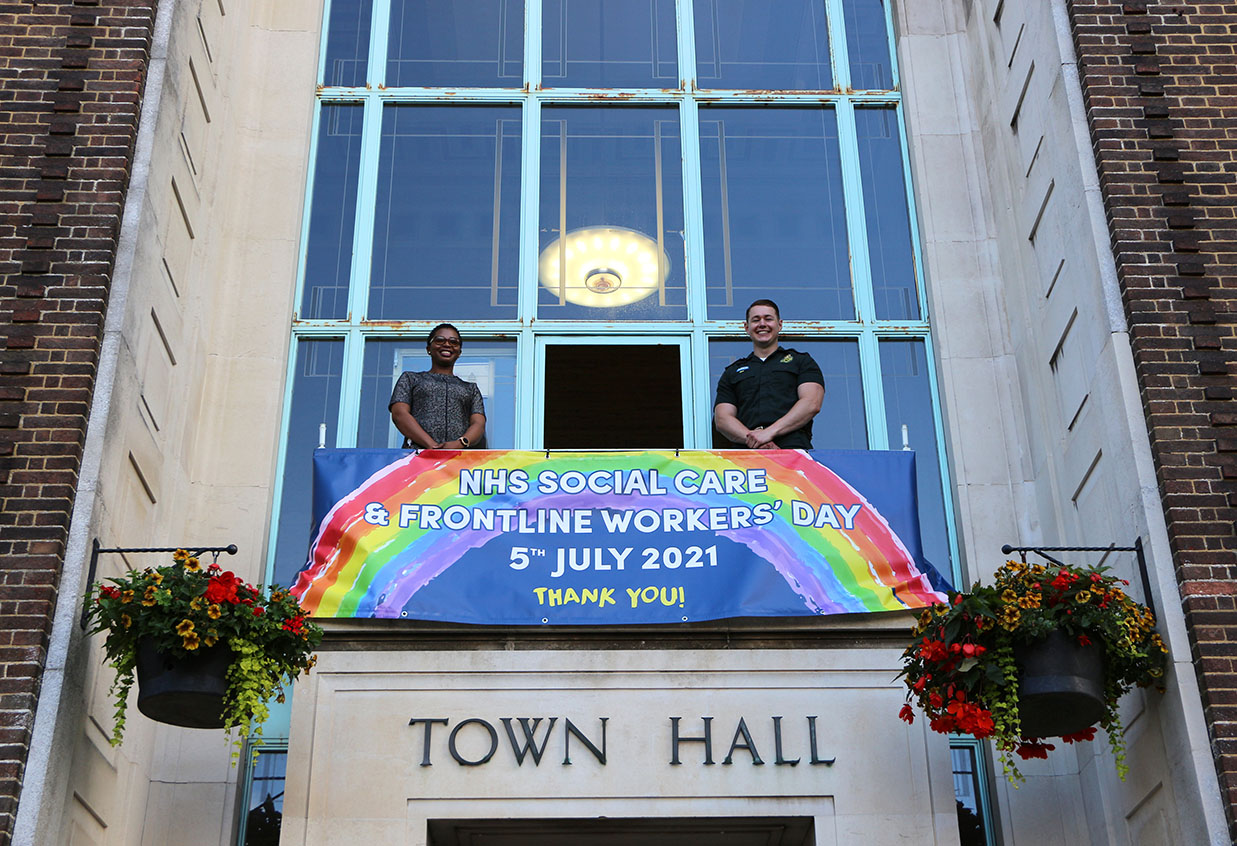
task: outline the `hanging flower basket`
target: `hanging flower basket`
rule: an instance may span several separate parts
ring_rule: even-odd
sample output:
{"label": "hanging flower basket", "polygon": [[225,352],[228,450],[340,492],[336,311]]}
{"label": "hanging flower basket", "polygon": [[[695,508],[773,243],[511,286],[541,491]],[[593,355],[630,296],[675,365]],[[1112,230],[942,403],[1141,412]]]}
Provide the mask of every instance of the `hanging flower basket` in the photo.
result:
{"label": "hanging flower basket", "polygon": [[1056,630],[1033,642],[1015,645],[1014,656],[1018,670],[1018,713],[1023,736],[1042,738],[1075,735],[1094,725],[1105,716],[1105,685],[1104,646],[1095,641],[1083,646],[1060,630]]}
{"label": "hanging flower basket", "polygon": [[137,644],[136,667],[138,687],[137,709],[152,720],[187,728],[216,729],[223,728],[224,699],[227,689],[227,671],[233,660],[233,653],[226,645],[220,644],[183,657],[159,650],[150,639],[143,639]]}
{"label": "hanging flower basket", "polygon": [[312,651],[323,635],[287,591],[276,589],[266,593],[213,564],[205,567],[185,550],[176,550],[171,565],[128,572],[125,576],[92,586],[86,613],[91,633],[105,633],[104,649],[107,660],[117,673],[111,689],[116,701],[112,744],[122,741],[129,693],[137,676],[139,711],[155,720],[184,727],[236,729],[238,742],[252,732],[257,734],[269,711],[267,703],[275,697],[282,701],[282,687],[315,663]]}
{"label": "hanging flower basket", "polygon": [[1133,686],[1161,685],[1166,651],[1149,610],[1126,595],[1122,587],[1129,583],[1109,575],[1104,568],[1083,568],[1009,561],[997,571],[993,586],[974,585],[969,593],[949,592],[948,602],[924,610],[903,657],[902,675],[909,691],[900,715],[907,723],[914,720],[913,700],[929,719],[931,729],[943,733],[960,732],[994,740],[1006,776],[1013,782],[1022,778],[1012,758],[1045,758],[1056,746],[1045,739],[1058,737],[1067,743],[1093,740],[1096,723],[1105,729],[1120,777],[1125,776],[1124,744],[1117,702]]}

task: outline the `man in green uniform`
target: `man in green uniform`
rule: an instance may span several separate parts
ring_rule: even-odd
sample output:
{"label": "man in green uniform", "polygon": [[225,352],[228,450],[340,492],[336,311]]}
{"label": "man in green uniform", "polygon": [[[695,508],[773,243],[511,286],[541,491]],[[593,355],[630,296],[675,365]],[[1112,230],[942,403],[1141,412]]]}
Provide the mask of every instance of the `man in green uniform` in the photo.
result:
{"label": "man in green uniform", "polygon": [[781,347],[777,341],[782,325],[778,307],[772,300],[758,299],[747,308],[743,330],[753,342],[753,353],[729,365],[719,379],[714,410],[714,425],[732,443],[752,449],[811,449],[811,421],[820,410],[825,391],[821,369],[807,353]]}

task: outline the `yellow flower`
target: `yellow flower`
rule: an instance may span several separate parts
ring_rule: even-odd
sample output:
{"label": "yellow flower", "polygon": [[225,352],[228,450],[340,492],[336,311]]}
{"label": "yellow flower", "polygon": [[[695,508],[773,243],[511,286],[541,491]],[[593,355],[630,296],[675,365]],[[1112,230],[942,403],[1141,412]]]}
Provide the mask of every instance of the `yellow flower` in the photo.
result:
{"label": "yellow flower", "polygon": [[1089,602],[1092,597],[1091,591],[1083,590],[1077,593],[1075,597],[1076,602],[1083,604]]}
{"label": "yellow flower", "polygon": [[191,572],[197,572],[201,570],[201,565],[199,559],[195,556],[186,558],[183,562],[184,569]]}
{"label": "yellow flower", "polygon": [[1020,624],[1021,612],[1017,606],[1011,605],[1003,609],[1001,624],[1007,631],[1013,631]]}
{"label": "yellow flower", "polygon": [[1042,598],[1040,593],[1033,592],[1025,594],[1019,598],[1018,605],[1023,609],[1031,609],[1040,607]]}
{"label": "yellow flower", "polygon": [[195,611],[200,610],[203,605],[203,601],[202,597],[195,597],[191,599],[189,604],[191,609]]}
{"label": "yellow flower", "polygon": [[1018,600],[1018,596],[1016,592],[1010,589],[1005,589],[1000,596],[1003,603],[1010,604],[1015,604]]}
{"label": "yellow flower", "polygon": [[207,608],[207,616],[211,619],[219,619],[222,613],[221,605],[212,603]]}
{"label": "yellow flower", "polygon": [[200,640],[198,636],[195,632],[189,632],[183,636],[183,647],[188,651],[196,650],[200,644]]}
{"label": "yellow flower", "polygon": [[133,600],[134,596],[134,591],[130,589],[122,592],[122,596],[121,600],[122,604],[128,604]]}
{"label": "yellow flower", "polygon": [[189,554],[187,550],[183,549],[176,549],[172,556],[174,561],[182,562],[189,558]]}
{"label": "yellow flower", "polygon": [[214,646],[218,639],[219,638],[208,635],[203,638],[203,643],[207,648]]}
{"label": "yellow flower", "polygon": [[132,623],[131,617],[127,614],[122,614],[121,619],[124,628],[127,629],[131,627]]}
{"label": "yellow flower", "polygon": [[161,585],[163,580],[163,575],[157,571],[153,571],[150,575],[152,581],[157,585]]}
{"label": "yellow flower", "polygon": [[141,602],[142,605],[148,607],[152,606],[156,603],[154,586],[148,586],[145,591],[143,599]]}
{"label": "yellow flower", "polygon": [[176,633],[183,636],[186,636],[192,632],[195,627],[193,622],[189,619],[185,619],[176,626]]}

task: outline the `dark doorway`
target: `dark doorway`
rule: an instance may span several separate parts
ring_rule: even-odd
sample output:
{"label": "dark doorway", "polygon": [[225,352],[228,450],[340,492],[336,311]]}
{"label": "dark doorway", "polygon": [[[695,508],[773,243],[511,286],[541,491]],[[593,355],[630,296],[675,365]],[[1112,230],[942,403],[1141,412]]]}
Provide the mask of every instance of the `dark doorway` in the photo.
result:
{"label": "dark doorway", "polygon": [[813,817],[715,817],[709,818],[459,820],[429,820],[428,825],[428,846],[731,846],[811,846],[815,843]]}
{"label": "dark doorway", "polygon": [[548,449],[676,449],[684,446],[682,395],[679,346],[657,344],[599,345],[548,344],[545,349],[545,372],[544,447]]}

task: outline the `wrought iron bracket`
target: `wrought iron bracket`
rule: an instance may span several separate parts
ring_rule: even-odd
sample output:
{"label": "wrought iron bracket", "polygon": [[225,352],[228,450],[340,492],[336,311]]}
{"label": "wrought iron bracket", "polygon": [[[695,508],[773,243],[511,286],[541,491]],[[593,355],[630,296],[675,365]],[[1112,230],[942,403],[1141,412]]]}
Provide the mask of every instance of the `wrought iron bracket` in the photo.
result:
{"label": "wrought iron bracket", "polygon": [[1025,562],[1025,553],[1032,553],[1060,566],[1065,566],[1064,562],[1047,553],[1057,552],[1135,552],[1143,594],[1144,603],[1154,616],[1156,612],[1151,589],[1144,548],[1141,537],[1137,537],[1133,546],[1125,547],[1113,545],[1102,547],[1085,547],[1081,546],[1069,547],[1051,547],[1047,546],[1033,547],[1016,547],[1006,544],[1001,547],[1002,553],[1006,555],[1018,552]]}
{"label": "wrought iron bracket", "polygon": [[89,597],[96,577],[98,557],[102,554],[127,553],[165,553],[174,552],[180,549],[184,549],[192,556],[198,556],[207,553],[236,555],[239,549],[234,543],[223,547],[208,547],[192,546],[166,547],[102,548],[97,538],[92,540],[91,555],[86,582],[87,600],[84,604],[79,624],[84,631],[87,627],[88,621]]}

